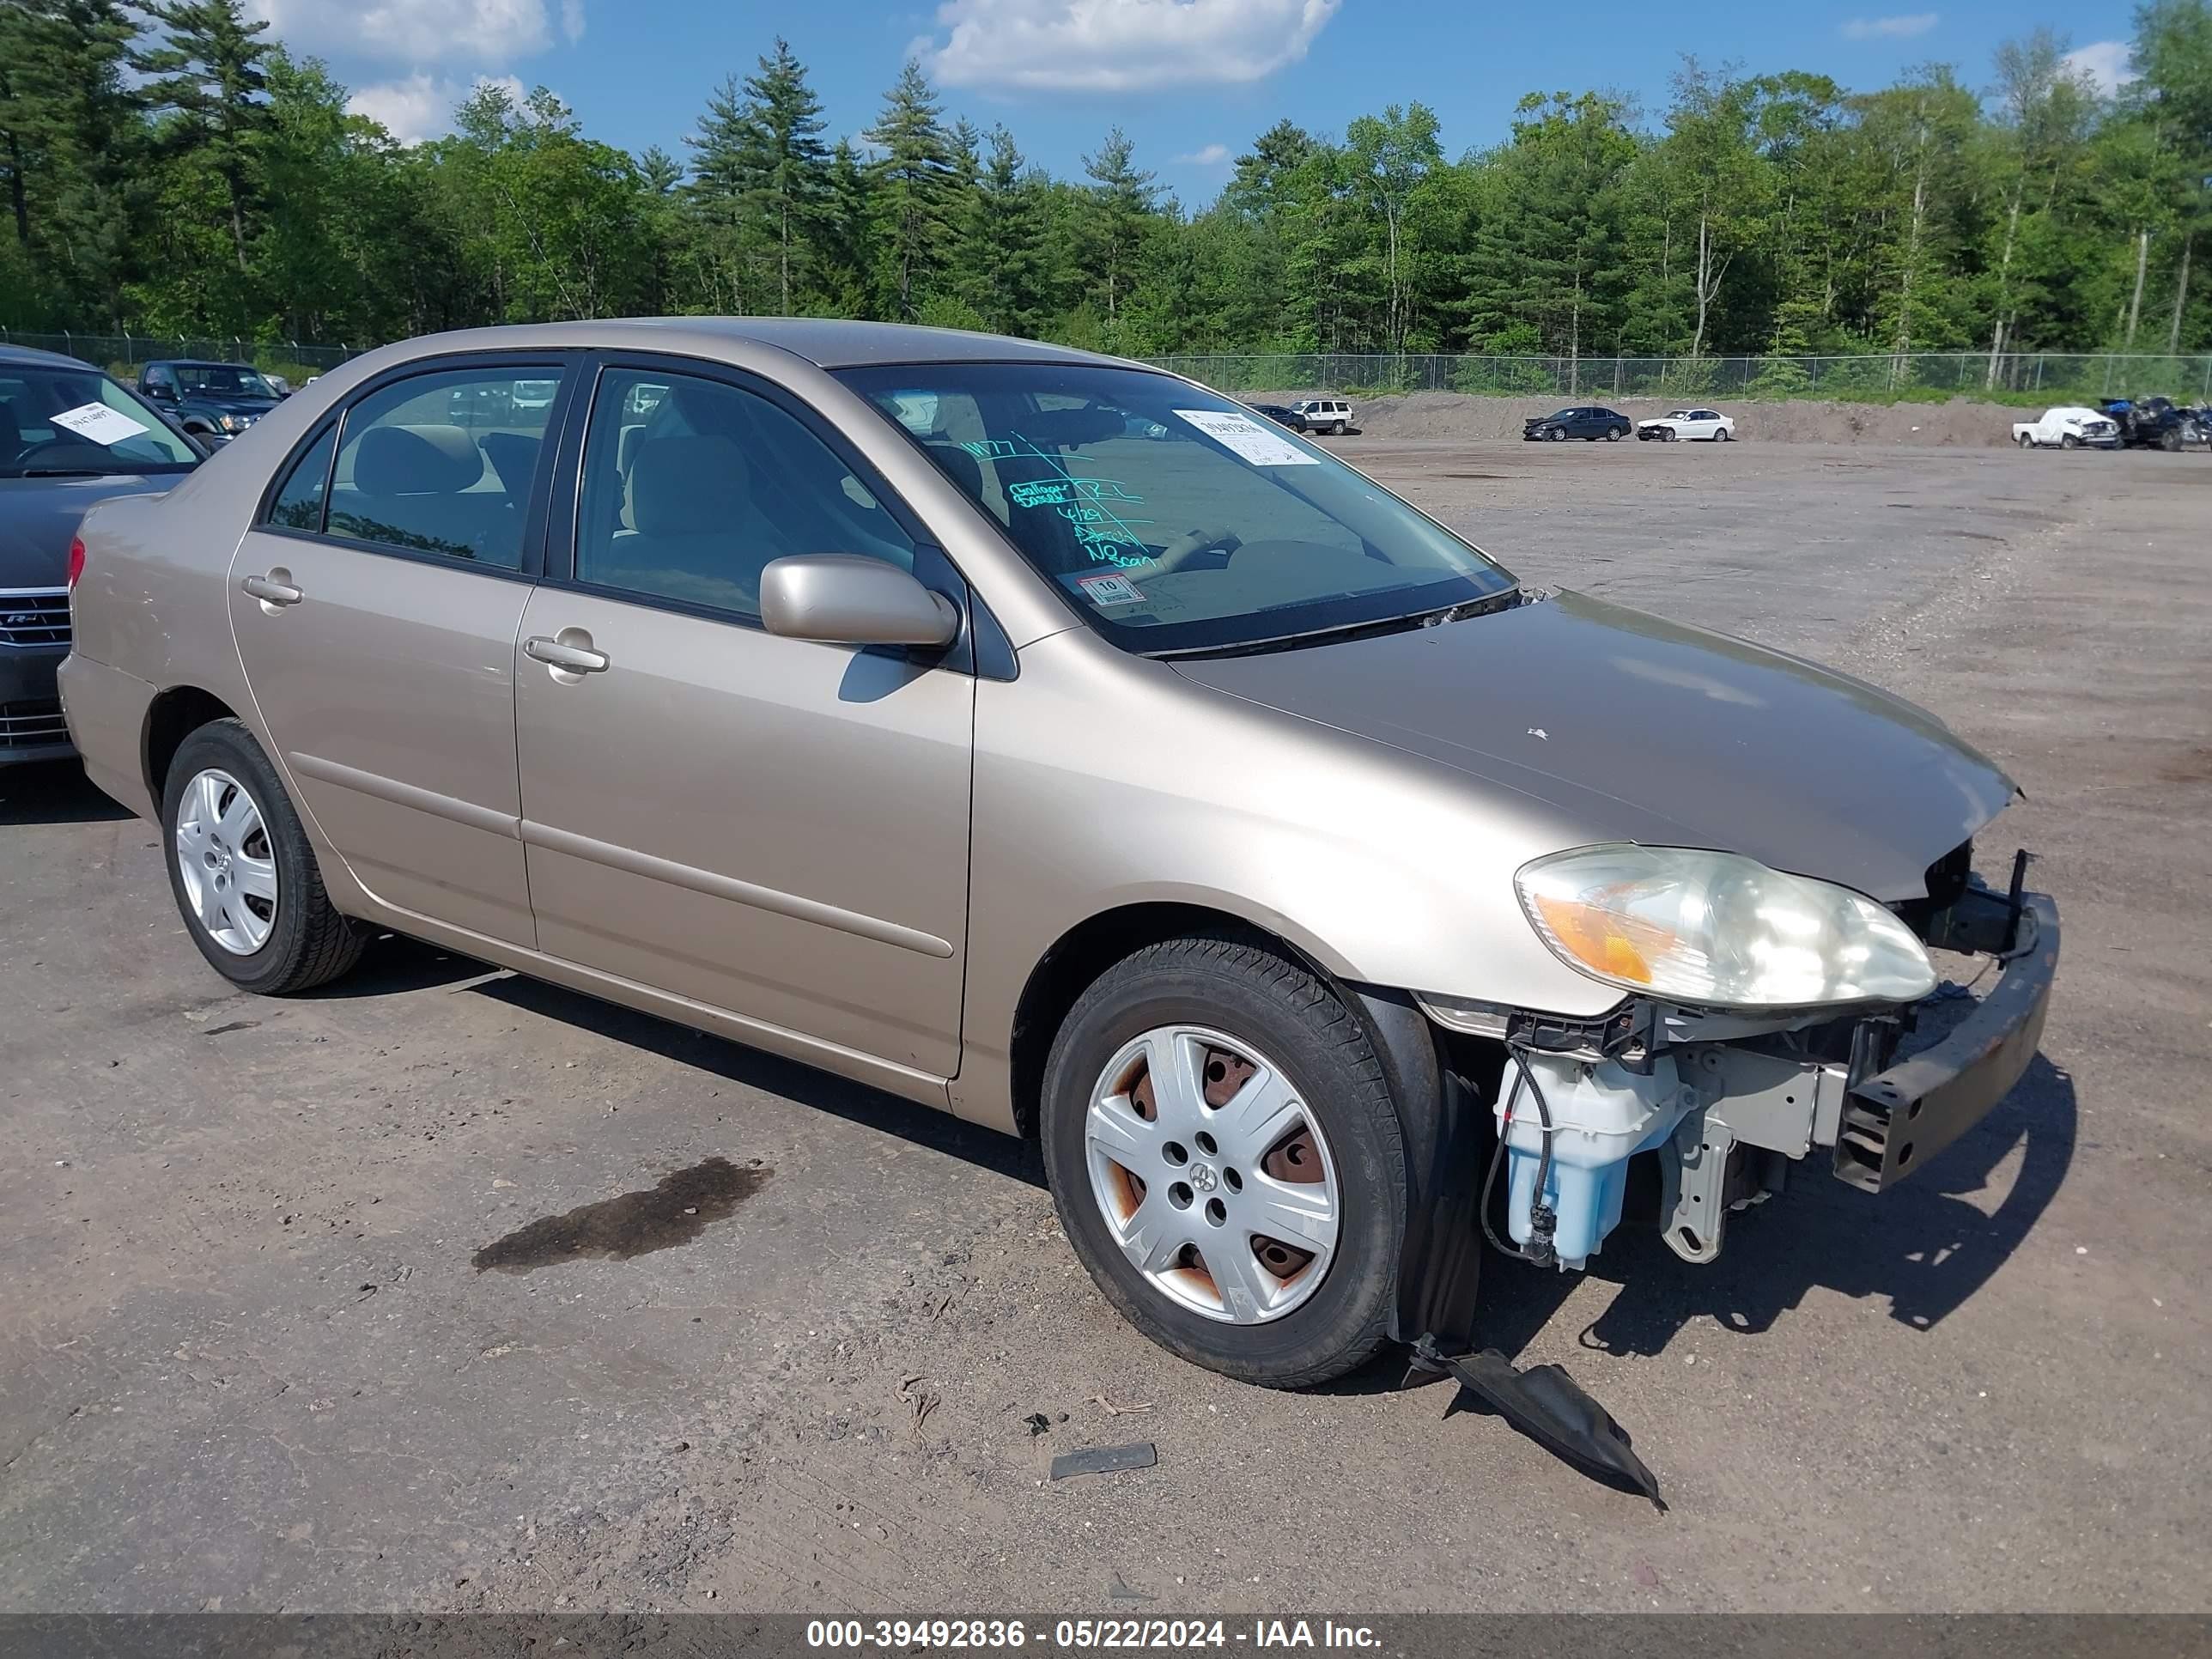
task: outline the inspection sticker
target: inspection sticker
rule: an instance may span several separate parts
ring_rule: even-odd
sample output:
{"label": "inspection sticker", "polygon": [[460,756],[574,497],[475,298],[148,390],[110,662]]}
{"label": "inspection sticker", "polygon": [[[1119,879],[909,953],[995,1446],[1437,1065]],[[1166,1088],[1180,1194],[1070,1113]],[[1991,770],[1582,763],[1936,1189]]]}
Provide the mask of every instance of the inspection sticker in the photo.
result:
{"label": "inspection sticker", "polygon": [[1128,578],[1123,575],[1102,574],[1077,578],[1078,585],[1092,603],[1100,606],[1143,602],[1144,595]]}
{"label": "inspection sticker", "polygon": [[149,428],[137,421],[100,402],[92,402],[48,417],[51,422],[70,432],[104,446],[110,446],[144,434]]}
{"label": "inspection sticker", "polygon": [[1229,411],[1177,410],[1172,412],[1256,466],[1270,466],[1317,464],[1316,456],[1307,453],[1254,417]]}

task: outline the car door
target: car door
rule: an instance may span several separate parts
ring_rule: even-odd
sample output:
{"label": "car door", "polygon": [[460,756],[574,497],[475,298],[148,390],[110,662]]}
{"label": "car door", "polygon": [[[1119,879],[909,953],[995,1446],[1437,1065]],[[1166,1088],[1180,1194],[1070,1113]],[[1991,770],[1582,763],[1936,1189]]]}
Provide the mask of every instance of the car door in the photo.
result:
{"label": "car door", "polygon": [[228,594],[234,635],[258,715],[299,803],[368,891],[396,908],[507,942],[532,944],[514,745],[514,646],[538,564],[554,406],[479,419],[485,388],[510,385],[519,372],[572,383],[568,363],[538,356],[424,367],[373,384],[295,451],[234,556]]}
{"label": "car door", "polygon": [[855,1052],[933,1079],[957,1071],[966,921],[974,679],[943,655],[836,646],[773,636],[760,625],[757,583],[767,562],[789,554],[854,553],[895,562],[964,604],[965,593],[918,523],[819,419],[783,391],[733,371],[610,357],[602,368],[559,497],[574,503],[573,527],[553,534],[555,578],[530,597],[518,653],[517,735],[529,883],[541,951],[848,1054]]}

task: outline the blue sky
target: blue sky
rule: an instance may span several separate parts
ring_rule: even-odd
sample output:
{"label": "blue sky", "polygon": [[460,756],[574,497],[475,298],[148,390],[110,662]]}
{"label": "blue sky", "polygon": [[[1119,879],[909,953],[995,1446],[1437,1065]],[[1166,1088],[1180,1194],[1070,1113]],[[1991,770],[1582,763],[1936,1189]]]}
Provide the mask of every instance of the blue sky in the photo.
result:
{"label": "blue sky", "polygon": [[1473,4],[1454,0],[958,0],[918,5],[881,0],[247,0],[295,50],[325,57],[364,109],[411,141],[444,131],[454,100],[480,77],[550,87],[577,111],[591,134],[637,152],[656,143],[677,154],[714,88],[730,72],[745,73],[780,33],[808,65],[835,137],[864,130],[908,52],[919,52],[954,115],[1008,125],[1029,156],[1066,175],[1117,121],[1136,140],[1139,162],[1194,207],[1211,198],[1253,135],[1285,115],[1315,131],[1338,133],[1357,114],[1415,99],[1437,110],[1450,153],[1502,139],[1522,93],[1596,87],[1627,92],[1656,112],[1681,53],[1760,71],[1795,67],[1826,70],[1852,88],[1880,86],[1916,64],[1948,61],[1981,86],[1996,43],[2045,23],[2068,38],[2086,69],[2108,84],[2123,71],[2132,5],[2105,0],[1717,0],[1712,3]]}

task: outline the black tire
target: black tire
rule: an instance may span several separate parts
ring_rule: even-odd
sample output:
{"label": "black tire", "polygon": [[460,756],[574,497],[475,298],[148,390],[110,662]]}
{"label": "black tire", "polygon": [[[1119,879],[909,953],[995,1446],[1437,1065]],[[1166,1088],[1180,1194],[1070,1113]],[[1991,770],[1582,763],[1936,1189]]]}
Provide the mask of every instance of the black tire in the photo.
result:
{"label": "black tire", "polygon": [[[228,718],[201,726],[185,739],[170,763],[163,795],[163,845],[173,893],[193,942],[213,969],[234,983],[257,994],[279,996],[309,989],[342,975],[358,962],[366,940],[354,923],[331,905],[301,820],[261,747],[242,722]],[[177,848],[179,807],[191,781],[209,769],[226,772],[250,795],[259,813],[277,877],[278,900],[268,939],[250,955],[237,954],[216,943],[190,902],[179,869]]]}
{"label": "black tire", "polygon": [[2063,435],[2061,441],[2061,447],[2068,451],[2079,447],[2079,441],[2075,434],[2069,433]]}
{"label": "black tire", "polygon": [[2016,435],[2015,441],[2017,447],[2022,449],[2028,449],[2034,447],[2034,441],[2031,434],[2024,433]]}
{"label": "black tire", "polygon": [[1554,428],[1547,430],[1543,435],[1550,441],[1565,441],[1569,435],[1564,428]]}
{"label": "black tire", "polygon": [[[1140,1333],[1190,1362],[1249,1383],[1285,1389],[1314,1387],[1359,1367],[1386,1344],[1406,1220],[1408,1182],[1401,1121],[1382,1067],[1364,1028],[1331,989],[1302,967],[1262,946],[1226,936],[1192,936],[1150,945],[1109,969],[1079,1000],[1055,1037],[1045,1075],[1040,1115],[1044,1165],[1064,1230],[1101,1292]],[[1252,1042],[1291,1078],[1328,1143],[1338,1176],[1342,1215],[1335,1254],[1319,1287],[1292,1310],[1267,1323],[1231,1324],[1184,1308],[1150,1285],[1119,1247],[1091,1192],[1085,1126],[1093,1084],[1120,1048],[1140,1033],[1187,1020]]]}
{"label": "black tire", "polygon": [[1622,430],[1617,428],[1608,428],[1606,436],[1606,441],[1609,442],[1618,441],[1624,434]]}
{"label": "black tire", "polygon": [[1331,430],[1332,435],[1340,437],[1346,434],[1347,424],[1340,420],[1333,424]]}
{"label": "black tire", "polygon": [[1725,443],[1732,441],[1732,435],[1725,427],[1717,428],[1714,436],[1715,441]]}

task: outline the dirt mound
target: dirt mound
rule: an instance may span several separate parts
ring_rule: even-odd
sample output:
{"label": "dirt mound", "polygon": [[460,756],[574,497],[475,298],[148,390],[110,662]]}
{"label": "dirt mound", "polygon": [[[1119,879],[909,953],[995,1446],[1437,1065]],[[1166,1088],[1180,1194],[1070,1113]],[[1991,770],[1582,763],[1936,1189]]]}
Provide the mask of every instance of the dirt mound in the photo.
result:
{"label": "dirt mound", "polygon": [[[1946,447],[2001,447],[2010,443],[2013,422],[2033,418],[2033,412],[1975,400],[1884,405],[1811,400],[1766,401],[1719,398],[1706,404],[1736,418],[1738,434],[1746,441]],[[1390,439],[1490,440],[1519,438],[1524,420],[1562,406],[1566,400],[1474,396],[1440,391],[1355,399],[1355,416],[1362,433]],[[1663,415],[1680,404],[1646,399],[1607,400],[1607,404],[1638,422]]]}

